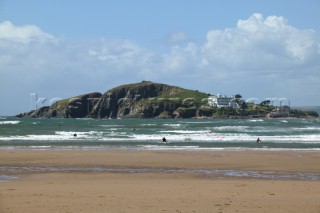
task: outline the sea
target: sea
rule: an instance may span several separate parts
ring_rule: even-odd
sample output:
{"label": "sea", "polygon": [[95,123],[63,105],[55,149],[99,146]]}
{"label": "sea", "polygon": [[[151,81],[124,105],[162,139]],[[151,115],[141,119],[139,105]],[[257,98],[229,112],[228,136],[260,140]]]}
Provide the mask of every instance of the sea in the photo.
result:
{"label": "sea", "polygon": [[[0,150],[126,150],[130,151],[151,150],[176,150],[193,151],[210,150],[214,151],[225,150],[257,150],[266,151],[301,150],[315,152],[320,152],[320,118],[308,119],[201,119],[82,119],[21,119],[13,117],[0,117]],[[138,168],[76,167],[42,167],[22,166],[16,167],[0,166],[0,182],[12,181],[22,174],[33,172],[62,172],[77,171],[145,173],[157,172],[164,173],[177,173],[204,174],[208,176],[223,178],[230,177],[245,177],[262,179],[292,179],[320,181],[320,173],[296,173],[252,171],[191,169],[165,168]],[[162,139],[166,137],[166,143]],[[262,141],[257,143],[258,138]]]}
{"label": "sea", "polygon": [[[29,149],[42,150],[61,149],[74,150],[72,149],[91,150],[121,149],[128,150],[210,150],[229,149],[248,150],[252,149],[257,150],[309,150],[320,151],[320,118],[308,119],[223,119],[107,119],[90,119],[86,118],[80,119],[30,119],[21,119],[13,117],[0,117],[0,149]],[[262,142],[257,143],[258,137]],[[162,141],[165,137],[166,142]]]}

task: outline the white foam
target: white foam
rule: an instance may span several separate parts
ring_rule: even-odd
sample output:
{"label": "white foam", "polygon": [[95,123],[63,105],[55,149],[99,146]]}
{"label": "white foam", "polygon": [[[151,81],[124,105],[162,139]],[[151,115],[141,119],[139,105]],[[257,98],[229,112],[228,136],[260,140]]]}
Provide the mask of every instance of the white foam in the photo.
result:
{"label": "white foam", "polygon": [[132,135],[131,137],[136,140],[150,141],[154,141],[159,140],[163,137],[165,137],[170,141],[180,142],[189,141],[213,142],[216,141],[241,141],[248,140],[249,137],[251,141],[256,139],[256,137],[252,138],[252,137],[246,134],[220,134],[220,135],[213,133],[209,133],[206,131],[204,132],[198,132],[194,134],[186,134],[180,133],[182,134],[166,134],[160,135],[146,134]]}
{"label": "white foam", "polygon": [[[275,143],[279,142],[288,143],[320,143],[320,133],[316,132],[313,134],[308,134],[308,131],[304,134],[290,135],[266,135],[265,132],[269,132],[269,128],[242,126],[223,126],[221,127],[211,127],[207,130],[175,129],[165,130],[159,131],[153,134],[137,134],[137,131],[114,131],[120,129],[114,128],[114,127],[107,131],[77,131],[73,132],[69,131],[56,131],[55,134],[49,135],[38,135],[34,134],[21,136],[20,135],[0,136],[0,140],[5,141],[15,140],[28,141],[34,140],[35,141],[52,141],[75,140],[85,140],[108,141],[151,141],[149,142],[160,141],[165,136],[169,141],[180,142],[209,142],[207,143],[216,142],[255,142],[258,137],[264,142],[270,142]],[[319,127],[304,127],[302,128],[289,128],[289,131],[295,131],[318,130],[320,129]],[[275,132],[283,132],[287,130],[286,128],[277,128]],[[233,130],[232,133],[218,132],[222,130],[229,130]],[[16,124],[21,121],[2,121]],[[78,134],[75,138],[74,134]]]}
{"label": "white foam", "polygon": [[182,125],[180,124],[162,124],[165,126],[176,127],[180,127]]}
{"label": "white foam", "polygon": [[16,176],[8,175],[0,175],[0,182],[7,182],[14,179],[18,179],[17,178]]}
{"label": "white foam", "polygon": [[141,126],[156,126],[158,124],[141,124]]}
{"label": "white foam", "polygon": [[248,121],[252,122],[264,122],[264,120],[262,119],[252,119]]}
{"label": "white foam", "polygon": [[[72,132],[60,131],[56,131],[54,135],[31,135],[19,136],[21,135],[15,136],[4,136],[0,137],[0,140],[4,140],[8,141],[13,140],[32,141],[32,140],[37,141],[58,141],[74,139],[79,139],[77,140],[86,139],[92,139],[99,138],[99,134],[101,134],[101,133],[96,131],[82,132]],[[76,137],[73,135],[76,134]]]}
{"label": "white foam", "polygon": [[191,124],[210,124],[213,122],[211,121],[195,121],[193,122],[186,122],[184,123]]}
{"label": "white foam", "polygon": [[123,125],[109,124],[111,125],[99,125],[97,126],[110,128],[115,127],[123,127]]}
{"label": "white foam", "polygon": [[218,126],[220,127],[215,127],[211,128],[214,130],[223,131],[231,131],[246,132],[250,130],[246,129],[250,127],[248,126]]}
{"label": "white foam", "polygon": [[199,148],[199,146],[170,146],[162,145],[164,146],[156,145],[143,145],[139,147],[141,147],[141,148],[149,150],[195,150]]}
{"label": "white foam", "polygon": [[160,131],[158,132],[167,133],[171,133],[186,134],[199,134],[210,133],[209,131],[199,130],[198,131],[194,130],[195,131],[187,130],[162,130],[164,131]]}
{"label": "white foam", "polygon": [[93,131],[83,132],[77,131],[73,132],[67,131],[56,131],[55,134],[57,135],[68,136],[72,135],[73,137],[73,134],[77,134],[77,136],[95,135],[101,135],[104,133],[100,131]]}
{"label": "white foam", "polygon": [[0,121],[0,125],[13,125],[18,124],[21,122],[19,121]]}
{"label": "white foam", "polygon": [[314,131],[315,130],[320,131],[320,127],[302,127],[298,128],[292,128],[293,130],[298,131]]}
{"label": "white foam", "polygon": [[[75,140],[85,140],[108,141],[161,141],[162,137],[166,137],[169,142],[209,142],[207,143],[216,142],[247,142],[251,141],[254,142],[259,137],[262,141],[262,145],[264,142],[281,143],[295,143],[316,144],[320,143],[320,134],[307,135],[275,136],[271,136],[240,134],[217,134],[213,133],[209,134],[163,134],[136,134],[128,135],[124,133],[120,134],[116,133],[111,133],[107,135],[101,135],[104,133],[93,131],[91,132],[61,132],[57,134],[53,135],[37,135],[15,136],[0,136],[0,141],[10,141],[14,140],[29,141],[52,141]],[[73,134],[77,134],[76,138]]]}
{"label": "white foam", "polygon": [[111,128],[107,130],[111,131],[116,131],[120,129],[117,128]]}

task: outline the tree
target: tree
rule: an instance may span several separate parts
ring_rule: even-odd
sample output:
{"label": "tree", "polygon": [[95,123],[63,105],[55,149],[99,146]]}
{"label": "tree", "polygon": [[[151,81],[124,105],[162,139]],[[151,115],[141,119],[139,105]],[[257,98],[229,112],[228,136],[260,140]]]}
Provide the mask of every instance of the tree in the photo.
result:
{"label": "tree", "polygon": [[239,94],[236,94],[235,97],[237,99],[241,99],[243,97]]}
{"label": "tree", "polygon": [[264,101],[263,101],[259,104],[262,106],[269,106],[271,102],[270,100],[266,100]]}
{"label": "tree", "polygon": [[246,109],[247,107],[247,106],[246,102],[243,101],[241,105],[241,109]]}

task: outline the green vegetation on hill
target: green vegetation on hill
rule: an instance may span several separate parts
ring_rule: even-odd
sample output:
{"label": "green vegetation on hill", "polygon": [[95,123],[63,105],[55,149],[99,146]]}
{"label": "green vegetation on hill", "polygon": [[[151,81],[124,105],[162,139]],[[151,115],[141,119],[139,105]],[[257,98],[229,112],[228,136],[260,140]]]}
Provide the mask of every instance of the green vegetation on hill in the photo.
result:
{"label": "green vegetation on hill", "polygon": [[315,112],[304,112],[300,110],[291,110],[285,107],[278,109],[269,105],[268,100],[260,104],[247,103],[241,100],[241,95],[236,95],[238,104],[241,106],[235,109],[231,108],[225,108],[209,107],[208,102],[209,94],[203,93],[196,90],[185,89],[180,87],[146,81],[141,81],[143,82],[123,85],[113,88],[103,94],[99,93],[92,93],[81,95],[58,101],[49,107],[45,107],[26,113],[22,113],[17,117],[45,117],[80,118],[84,117],[101,118],[178,118],[205,117],[228,118],[263,117],[280,117],[284,116],[303,117],[316,117],[319,115]]}

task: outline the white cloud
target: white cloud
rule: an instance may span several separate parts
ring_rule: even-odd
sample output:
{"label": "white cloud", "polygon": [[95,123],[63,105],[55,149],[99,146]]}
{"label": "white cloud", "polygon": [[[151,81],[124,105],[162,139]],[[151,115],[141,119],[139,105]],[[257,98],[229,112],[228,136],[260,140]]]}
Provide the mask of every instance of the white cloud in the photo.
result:
{"label": "white cloud", "polygon": [[256,32],[270,32],[270,31],[274,32],[281,31],[281,30],[291,28],[287,23],[287,19],[286,21],[283,17],[271,16],[266,17],[268,18],[264,18],[262,14],[256,13],[250,17],[246,20],[242,20],[240,19],[237,24],[237,28],[240,29],[255,33]]}
{"label": "white cloud", "polygon": [[28,25],[20,27],[18,27],[14,25],[9,21],[5,21],[0,24],[0,39],[4,39],[17,42],[28,43],[32,41],[41,42],[43,42],[54,39],[54,36],[50,34],[46,33],[42,31],[36,26],[32,25]]}
{"label": "white cloud", "polygon": [[103,62],[111,66],[114,66],[118,68],[122,69],[126,67],[134,66],[137,61],[135,60],[138,59],[140,55],[141,56],[145,54],[143,49],[137,45],[130,41],[126,40],[112,40],[102,39],[94,46],[90,48],[89,53],[90,56],[96,57]]}
{"label": "white cloud", "polygon": [[320,104],[317,94],[320,83],[320,36],[318,31],[299,29],[289,25],[285,18],[276,16],[269,16],[265,18],[260,14],[254,14],[246,20],[239,20],[234,27],[220,30],[213,29],[207,32],[206,39],[202,44],[186,43],[186,35],[181,32],[172,35],[173,46],[166,53],[160,53],[143,47],[130,40],[110,39],[106,38],[88,41],[74,42],[57,38],[50,34],[42,31],[39,27],[31,25],[25,26],[16,26],[9,21],[0,23],[0,99],[12,100],[13,107],[2,105],[0,109],[0,114],[10,114],[28,110],[29,102],[29,93],[34,92],[41,93],[47,97],[66,97],[86,92],[98,91],[104,92],[114,86],[125,83],[135,82],[143,80],[150,80],[177,85],[210,93],[224,92],[229,94],[236,93],[241,93],[245,96],[265,97],[276,96],[293,98],[292,103],[301,104],[306,100],[310,104]]}
{"label": "white cloud", "polygon": [[207,66],[215,66],[216,63],[221,63],[227,67],[227,71],[231,72],[246,71],[251,71],[256,72],[260,70],[266,72],[273,72],[279,69],[279,75],[287,70],[294,69],[298,66],[303,66],[309,63],[317,63],[314,57],[319,56],[317,44],[319,43],[319,34],[312,30],[300,30],[288,25],[286,20],[282,17],[277,17],[273,16],[265,18],[260,14],[255,14],[246,20],[239,20],[236,28],[221,30],[212,30],[208,32],[206,41],[202,48],[202,53],[207,63]]}

